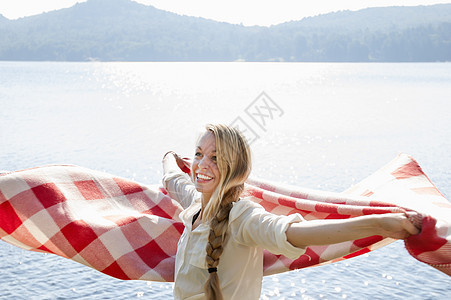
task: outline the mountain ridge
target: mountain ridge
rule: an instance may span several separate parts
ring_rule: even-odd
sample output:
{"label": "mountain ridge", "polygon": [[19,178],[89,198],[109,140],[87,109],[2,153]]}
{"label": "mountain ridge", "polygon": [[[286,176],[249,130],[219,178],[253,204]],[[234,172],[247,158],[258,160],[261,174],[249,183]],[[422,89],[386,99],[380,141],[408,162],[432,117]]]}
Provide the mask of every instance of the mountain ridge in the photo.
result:
{"label": "mountain ridge", "polygon": [[[304,18],[297,21],[291,21],[280,24],[289,25],[287,24],[310,25],[319,26],[318,21],[326,18],[329,26],[336,25],[337,22],[348,22],[347,18],[351,17],[360,22],[366,20],[370,17],[373,27],[384,27],[379,24],[381,23],[385,23],[388,18],[392,23],[387,25],[394,25],[402,27],[407,27],[413,24],[417,26],[431,23],[429,20],[433,18],[433,23],[442,22],[447,22],[451,21],[451,4],[433,4],[435,5],[403,6],[371,7],[355,11],[347,10],[338,11]],[[414,21],[410,18],[405,18],[400,21],[400,17],[408,11],[417,13],[421,11],[421,15],[424,19],[420,21],[417,16]],[[308,24],[310,23],[317,23],[315,24]]]}
{"label": "mountain ridge", "polygon": [[372,8],[355,11],[340,11],[269,26],[246,26],[177,14],[129,0],[89,0],[70,7],[20,19],[10,20],[0,16],[0,60],[52,60],[83,61],[93,60],[110,61],[232,61],[237,60],[258,61],[451,61],[451,4],[440,4],[428,6]]}
{"label": "mountain ridge", "polygon": [[[392,10],[391,16],[394,13],[398,13],[402,10],[417,10],[423,8],[426,12],[429,10],[434,9],[433,15],[429,14],[429,17],[433,16],[436,21],[450,21],[451,13],[451,4],[434,4],[432,5],[404,6],[394,6],[372,7],[356,10],[342,10],[310,16],[304,17],[297,20],[293,20],[267,26],[259,25],[253,25],[249,26],[241,25],[238,26],[251,27],[271,27],[296,23],[301,24],[307,24],[313,20],[317,20],[322,18],[341,17],[348,17],[352,15],[363,14],[367,12],[382,12],[384,13],[379,15],[385,15]],[[220,23],[224,23],[232,25],[239,25],[235,24],[201,17],[196,17],[163,10],[150,5],[139,3],[132,0],[87,0],[89,1],[74,4],[74,5],[68,8],[64,8],[30,16],[26,16],[18,19],[8,19],[0,13],[0,19],[5,19],[9,21],[16,21],[48,15],[59,12],[81,7],[92,8],[102,8],[114,6],[123,5],[135,5],[135,8],[140,7],[144,9],[149,9],[181,17],[195,18],[207,20]],[[437,10],[435,8],[440,8],[444,8],[441,15],[437,15]]]}

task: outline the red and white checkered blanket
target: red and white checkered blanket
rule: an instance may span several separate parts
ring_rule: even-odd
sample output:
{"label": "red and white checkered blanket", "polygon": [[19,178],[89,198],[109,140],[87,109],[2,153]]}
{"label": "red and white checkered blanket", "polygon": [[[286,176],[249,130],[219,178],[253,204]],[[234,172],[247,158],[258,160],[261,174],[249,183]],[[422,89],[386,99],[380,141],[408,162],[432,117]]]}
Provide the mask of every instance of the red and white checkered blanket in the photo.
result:
{"label": "red and white checkered blanket", "polygon": [[[28,250],[52,253],[71,259],[119,279],[134,279],[160,281],[172,281],[177,242],[183,230],[183,226],[178,217],[182,207],[159,186],[147,186],[122,178],[75,166],[52,165],[8,173],[0,175],[0,236],[2,240]],[[419,260],[451,275],[451,205],[440,193],[423,172],[417,162],[407,155],[400,155],[386,166],[344,193],[331,193],[277,185],[258,180],[249,180],[245,192],[252,194],[265,209],[276,214],[301,213],[307,220],[321,219],[348,218],[361,215],[393,212],[416,211],[421,213],[415,221],[417,225],[423,224],[421,234],[406,239],[405,244],[410,254]],[[377,249],[393,241],[376,236],[333,245],[309,247],[304,255],[295,260],[265,252],[264,263],[264,274],[266,275],[343,260]]]}

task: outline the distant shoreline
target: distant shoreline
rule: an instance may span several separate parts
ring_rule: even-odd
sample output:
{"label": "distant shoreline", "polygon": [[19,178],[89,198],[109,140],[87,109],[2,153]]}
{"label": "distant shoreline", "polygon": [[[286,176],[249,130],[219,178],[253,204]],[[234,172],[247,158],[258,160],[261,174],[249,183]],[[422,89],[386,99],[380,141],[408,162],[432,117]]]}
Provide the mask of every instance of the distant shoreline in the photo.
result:
{"label": "distant shoreline", "polygon": [[270,26],[243,26],[194,17],[179,15],[127,0],[98,0],[79,3],[72,7],[12,21],[0,16],[0,61],[52,61],[155,62],[232,62],[237,61],[260,62],[451,62],[451,44],[448,39],[451,28],[451,4],[439,4],[427,6],[420,6],[369,8],[356,11],[341,11]]}

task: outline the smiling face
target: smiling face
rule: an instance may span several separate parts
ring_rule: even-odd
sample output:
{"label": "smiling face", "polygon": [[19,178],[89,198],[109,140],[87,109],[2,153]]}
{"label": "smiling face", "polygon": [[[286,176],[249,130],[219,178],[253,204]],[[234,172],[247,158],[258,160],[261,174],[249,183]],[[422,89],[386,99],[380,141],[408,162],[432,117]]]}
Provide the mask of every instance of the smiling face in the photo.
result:
{"label": "smiling face", "polygon": [[218,185],[220,180],[220,174],[216,160],[216,140],[214,134],[208,130],[199,140],[196,149],[192,165],[192,174],[194,183],[197,190],[203,194],[203,202],[207,203]]}

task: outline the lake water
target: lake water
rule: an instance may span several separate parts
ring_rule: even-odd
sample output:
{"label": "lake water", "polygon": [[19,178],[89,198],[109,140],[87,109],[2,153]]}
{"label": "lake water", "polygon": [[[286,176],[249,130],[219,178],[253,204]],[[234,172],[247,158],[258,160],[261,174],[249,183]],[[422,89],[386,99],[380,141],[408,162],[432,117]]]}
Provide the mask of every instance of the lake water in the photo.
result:
{"label": "lake water", "polygon": [[[0,169],[14,170],[54,163],[75,164],[115,174],[151,184],[161,182],[161,158],[166,151],[173,150],[186,156],[192,156],[194,141],[206,122],[222,123],[242,122],[256,139],[252,143],[255,176],[278,182],[323,190],[342,191],[377,170],[401,152],[409,153],[417,159],[431,179],[445,196],[451,197],[451,63],[413,64],[248,63],[64,63],[42,62],[0,62]],[[409,256],[401,241],[366,255],[335,264],[265,277],[261,299],[451,299],[451,281],[449,277]],[[117,280],[81,265],[56,256],[26,251],[0,241],[0,299],[172,299],[172,283]],[[246,114],[262,102],[261,92],[266,102],[271,104],[272,110],[259,107],[263,118]]]}

